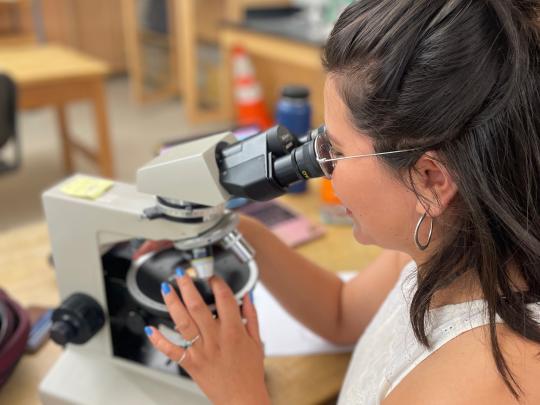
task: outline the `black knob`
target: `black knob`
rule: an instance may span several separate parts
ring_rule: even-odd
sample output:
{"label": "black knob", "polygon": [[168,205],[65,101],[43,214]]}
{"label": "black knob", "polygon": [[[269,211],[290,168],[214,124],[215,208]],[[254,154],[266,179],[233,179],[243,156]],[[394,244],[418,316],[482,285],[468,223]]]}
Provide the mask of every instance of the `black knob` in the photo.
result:
{"label": "black knob", "polygon": [[72,340],[76,335],[76,328],[70,322],[64,321],[59,321],[52,324],[50,332],[50,336],[54,342],[63,346]]}
{"label": "black knob", "polygon": [[51,338],[58,344],[63,345],[70,343],[81,344],[85,343],[99,331],[104,324],[105,320],[104,312],[98,302],[90,296],[80,293],[76,293],[68,297],[53,313],[52,318],[53,324],[51,328]]}

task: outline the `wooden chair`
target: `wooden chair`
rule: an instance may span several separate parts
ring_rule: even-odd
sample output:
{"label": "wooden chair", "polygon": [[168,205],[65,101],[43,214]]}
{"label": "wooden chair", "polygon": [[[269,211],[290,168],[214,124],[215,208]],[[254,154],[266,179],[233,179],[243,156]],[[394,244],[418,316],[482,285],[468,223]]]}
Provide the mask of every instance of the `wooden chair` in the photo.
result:
{"label": "wooden chair", "polygon": [[[22,158],[21,148],[19,139],[17,135],[16,120],[16,107],[17,103],[15,82],[8,75],[0,74],[0,174],[17,169],[20,165]],[[2,153],[11,146],[12,151],[12,159],[5,160]]]}
{"label": "wooden chair", "polygon": [[36,38],[33,21],[32,4],[31,0],[0,0],[0,45],[17,45],[35,42]]}

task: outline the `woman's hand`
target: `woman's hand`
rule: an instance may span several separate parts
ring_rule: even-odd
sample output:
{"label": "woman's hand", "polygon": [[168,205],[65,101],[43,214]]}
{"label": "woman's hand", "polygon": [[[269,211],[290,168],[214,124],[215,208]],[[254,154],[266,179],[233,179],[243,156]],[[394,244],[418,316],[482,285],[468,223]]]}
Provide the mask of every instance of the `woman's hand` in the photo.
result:
{"label": "woman's hand", "polygon": [[[185,304],[185,306],[167,282],[162,285],[162,293],[169,312],[178,330],[184,338],[193,342],[191,346],[185,349],[170,342],[156,329],[152,327],[144,328],[154,347],[184,368],[214,404],[270,404],[264,380],[264,370],[263,363],[264,355],[260,338],[256,311],[248,295],[244,297],[242,315],[230,288],[221,278],[215,276],[209,281],[215,297],[218,318],[214,318],[189,276],[178,276],[176,280]],[[248,322],[244,325],[242,316]]]}

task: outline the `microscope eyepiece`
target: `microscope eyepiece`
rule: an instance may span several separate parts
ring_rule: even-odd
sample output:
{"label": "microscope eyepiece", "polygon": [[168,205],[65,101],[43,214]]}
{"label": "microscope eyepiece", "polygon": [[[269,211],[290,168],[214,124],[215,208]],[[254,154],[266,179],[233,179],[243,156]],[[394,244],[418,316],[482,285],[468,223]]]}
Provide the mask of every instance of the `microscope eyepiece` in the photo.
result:
{"label": "microscope eyepiece", "polygon": [[304,180],[323,176],[324,174],[316,158],[314,140],[317,134],[317,130],[313,130],[298,140],[285,128],[281,126],[275,126],[266,131],[231,145],[223,145],[216,149],[218,166],[220,170],[220,184],[232,195],[260,201],[268,200],[279,196],[285,193],[290,185],[300,180]]}
{"label": "microscope eyepiece", "polygon": [[273,127],[269,129],[265,132],[268,147],[268,151],[272,153],[276,157],[282,156],[290,153],[296,147],[298,143],[295,137],[284,127],[279,125]]}
{"label": "microscope eyepiece", "polygon": [[308,142],[303,144],[294,150],[293,155],[295,159],[298,170],[304,180],[307,180],[311,178],[315,178],[323,176],[324,174],[317,159],[314,144],[314,139]]}
{"label": "microscope eyepiece", "polygon": [[276,179],[284,188],[299,180],[307,180],[311,178],[319,177],[323,175],[319,164],[316,159],[313,142],[311,141],[294,149],[291,154],[278,158],[274,164],[274,170]]}

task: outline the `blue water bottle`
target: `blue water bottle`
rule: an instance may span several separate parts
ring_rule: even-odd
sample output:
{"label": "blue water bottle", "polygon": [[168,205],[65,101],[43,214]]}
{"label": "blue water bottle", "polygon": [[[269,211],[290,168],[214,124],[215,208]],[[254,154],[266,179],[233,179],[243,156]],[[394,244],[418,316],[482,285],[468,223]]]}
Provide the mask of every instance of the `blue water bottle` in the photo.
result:
{"label": "blue water bottle", "polygon": [[[281,97],[277,104],[276,119],[278,124],[282,125],[288,129],[294,136],[299,137],[305,134],[311,127],[311,107],[309,101],[309,89],[303,86],[295,85],[287,85],[282,90]],[[307,188],[306,181],[300,181],[289,186],[289,191],[295,193],[305,192]]]}

